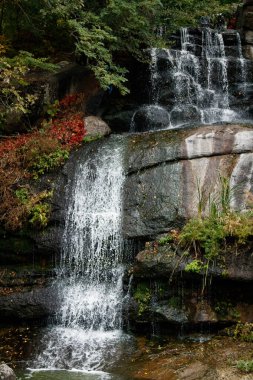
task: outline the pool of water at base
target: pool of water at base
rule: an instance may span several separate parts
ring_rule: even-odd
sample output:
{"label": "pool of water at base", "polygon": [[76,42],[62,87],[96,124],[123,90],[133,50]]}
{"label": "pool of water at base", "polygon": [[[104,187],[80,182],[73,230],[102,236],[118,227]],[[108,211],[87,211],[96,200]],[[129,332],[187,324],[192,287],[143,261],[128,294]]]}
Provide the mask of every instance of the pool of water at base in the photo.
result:
{"label": "pool of water at base", "polygon": [[[104,371],[82,371],[75,369],[67,370],[34,368],[34,358],[43,348],[45,336],[51,330],[47,328],[22,326],[23,327],[0,327],[0,362],[3,361],[13,368],[19,380],[145,380],[177,380],[182,378],[178,376],[189,368],[190,372],[199,371],[200,365],[208,371],[225,371],[222,378],[231,378],[242,379],[241,374],[236,370],[235,365],[236,360],[245,359],[253,351],[249,343],[236,341],[232,338],[218,335],[214,336],[207,333],[186,334],[175,337],[166,335],[154,336],[123,334],[123,343],[116,346],[118,353],[111,356],[110,362],[105,365]],[[214,375],[213,379],[217,380],[221,378]],[[202,380],[206,377],[195,377]]]}

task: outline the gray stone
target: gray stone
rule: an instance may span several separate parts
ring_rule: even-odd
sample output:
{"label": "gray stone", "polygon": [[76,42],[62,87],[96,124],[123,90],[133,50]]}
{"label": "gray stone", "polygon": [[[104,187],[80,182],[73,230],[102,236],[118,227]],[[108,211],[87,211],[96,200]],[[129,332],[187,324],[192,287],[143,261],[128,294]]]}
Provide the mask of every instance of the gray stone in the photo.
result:
{"label": "gray stone", "polygon": [[59,306],[59,301],[57,289],[56,287],[51,286],[46,288],[38,288],[29,292],[23,292],[15,293],[5,296],[0,296],[0,308],[1,312],[0,316],[0,320],[4,322],[9,321],[25,320],[38,319],[45,318],[49,316],[52,316],[56,313]]}
{"label": "gray stone", "polygon": [[1,364],[0,365],[0,380],[15,380],[17,379],[15,374],[14,372],[7,364],[3,363]]}
{"label": "gray stone", "polygon": [[249,30],[245,32],[245,39],[246,43],[251,44],[253,44],[253,31],[249,31]]}
{"label": "gray stone", "polygon": [[251,60],[253,60],[253,46],[249,45],[247,45],[244,47],[244,51],[245,57]]}
{"label": "gray stone", "polygon": [[249,29],[251,29],[252,31],[253,27],[253,12],[246,12],[246,14],[244,16],[244,22],[243,24],[244,28]]}
{"label": "gray stone", "polygon": [[212,380],[217,379],[217,372],[211,368],[206,364],[199,362],[194,362],[186,368],[179,373],[178,378],[178,379],[183,380]]}
{"label": "gray stone", "polygon": [[173,227],[178,227],[186,220],[197,215],[199,200],[199,189],[206,201],[202,212],[208,211],[208,199],[210,194],[219,197],[220,188],[219,175],[230,178],[230,187],[236,189],[240,183],[240,190],[234,190],[233,196],[231,200],[231,207],[241,211],[247,207],[249,192],[253,191],[251,176],[253,157],[253,129],[236,125],[227,126],[206,126],[195,128],[188,128],[178,131],[164,131],[142,135],[129,136],[128,141],[126,168],[129,174],[125,184],[124,215],[123,230],[126,237],[142,237],[155,236]]}
{"label": "gray stone", "polygon": [[138,132],[143,132],[147,131],[163,129],[169,127],[170,121],[170,116],[167,110],[160,106],[154,105],[142,106],[134,115],[132,123],[133,131]]}
{"label": "gray stone", "polygon": [[116,132],[128,132],[134,112],[134,110],[129,110],[117,112],[114,109],[112,114],[107,114],[103,116],[106,121],[112,129]]}
{"label": "gray stone", "polygon": [[[184,257],[178,248],[177,251],[168,245],[162,246],[158,246],[154,252],[151,243],[151,248],[140,252],[136,255],[136,263],[134,269],[135,277],[140,277],[147,276],[157,278],[164,277],[162,276],[169,277],[172,273],[175,275],[184,271],[186,265],[190,263],[192,259],[188,257]],[[223,279],[227,279],[241,281],[253,281],[253,270],[252,249],[250,246],[247,250],[245,246],[245,253],[238,255],[234,255],[233,252],[228,252],[227,255],[223,255],[220,263],[218,260],[209,267],[209,275]],[[204,270],[201,275],[205,274]]]}
{"label": "gray stone", "polygon": [[182,309],[173,307],[168,305],[168,303],[166,304],[162,304],[154,307],[152,311],[161,316],[169,323],[180,323],[178,324],[187,323],[188,321],[188,316],[186,312]]}
{"label": "gray stone", "polygon": [[85,124],[85,128],[87,132],[85,136],[96,137],[103,137],[110,134],[111,132],[111,130],[105,121],[103,121],[100,117],[94,116],[89,116],[84,119]]}

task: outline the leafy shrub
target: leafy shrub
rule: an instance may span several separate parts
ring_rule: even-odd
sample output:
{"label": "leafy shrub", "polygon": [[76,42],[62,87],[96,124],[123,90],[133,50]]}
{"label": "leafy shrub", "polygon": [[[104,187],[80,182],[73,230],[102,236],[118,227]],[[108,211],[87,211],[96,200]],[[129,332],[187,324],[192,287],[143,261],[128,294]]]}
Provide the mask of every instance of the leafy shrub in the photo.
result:
{"label": "leafy shrub", "polygon": [[29,197],[29,193],[27,188],[19,188],[21,189],[17,189],[15,192],[16,197],[19,199],[22,204],[26,204],[28,201]]}
{"label": "leafy shrub", "polygon": [[195,256],[203,255],[203,257],[207,262],[215,260],[224,251],[226,243],[229,239],[233,240],[235,244],[243,244],[253,236],[253,211],[243,212],[237,212],[230,209],[230,201],[234,191],[230,189],[229,179],[221,176],[219,177],[220,187],[219,199],[212,199],[211,194],[209,194],[209,213],[208,217],[202,216],[203,206],[203,198],[199,190],[199,197],[200,201],[198,217],[188,221],[182,230],[179,237],[180,245],[187,248],[195,253]]}
{"label": "leafy shrub", "polygon": [[170,235],[166,235],[168,236],[164,236],[159,239],[158,244],[162,246],[167,244],[173,241],[173,237]]}
{"label": "leafy shrub", "polygon": [[185,268],[185,271],[188,272],[197,273],[201,273],[202,270],[206,268],[205,267],[202,261],[198,260],[193,260],[193,261],[187,264]]}
{"label": "leafy shrub", "polygon": [[48,219],[50,211],[50,205],[47,203],[39,203],[30,209],[29,216],[29,221],[34,227],[41,228],[46,227],[48,223]]}
{"label": "leafy shrub", "polygon": [[5,121],[9,115],[16,114],[28,114],[30,111],[30,107],[34,104],[37,99],[37,95],[25,91],[25,89],[28,84],[26,77],[27,73],[32,69],[39,69],[51,71],[55,71],[58,66],[47,62],[47,58],[35,58],[32,53],[21,51],[13,57],[9,57],[6,55],[7,45],[0,44],[0,70],[1,74],[0,79],[0,101],[1,105],[0,112],[0,127],[4,128]]}
{"label": "leafy shrub", "polygon": [[37,157],[36,161],[32,164],[30,168],[34,179],[38,179],[39,177],[40,176],[53,169],[57,167],[69,157],[69,153],[67,150],[59,149],[49,154],[44,154],[40,156]]}
{"label": "leafy shrub", "polygon": [[81,101],[81,94],[76,94],[65,98],[60,102],[58,111],[54,110],[50,116],[57,114],[52,120],[43,122],[41,130],[35,130],[26,134],[4,139],[0,143],[0,196],[1,200],[0,207],[0,221],[6,229],[14,230],[22,228],[29,219],[31,225],[38,227],[46,226],[49,212],[48,207],[41,201],[45,194],[44,192],[38,194],[31,189],[31,179],[37,179],[42,175],[62,164],[68,157],[70,151],[81,144],[86,133],[82,114],[75,111],[76,101]]}
{"label": "leafy shrub", "polygon": [[243,323],[239,322],[235,327],[233,333],[233,337],[237,339],[240,339],[247,342],[253,342],[253,323]]}
{"label": "leafy shrub", "polygon": [[239,360],[241,361],[237,361],[236,365],[238,369],[239,369],[243,372],[244,372],[248,373],[253,372],[253,360]]}

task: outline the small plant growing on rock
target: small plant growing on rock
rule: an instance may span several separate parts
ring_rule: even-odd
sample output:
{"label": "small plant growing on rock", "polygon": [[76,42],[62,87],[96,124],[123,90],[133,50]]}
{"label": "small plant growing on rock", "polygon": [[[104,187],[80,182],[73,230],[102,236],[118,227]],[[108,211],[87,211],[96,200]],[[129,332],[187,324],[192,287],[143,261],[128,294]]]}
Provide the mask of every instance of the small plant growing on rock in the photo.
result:
{"label": "small plant growing on rock", "polygon": [[39,203],[35,205],[35,206],[31,208],[30,212],[30,216],[29,221],[33,227],[41,228],[46,227],[48,223],[48,219],[50,211],[50,205],[47,203]]}
{"label": "small plant growing on rock", "polygon": [[186,265],[185,270],[187,272],[196,273],[200,274],[206,267],[203,263],[202,261],[198,260],[194,260],[192,261]]}
{"label": "small plant growing on rock", "polygon": [[253,372],[253,360],[240,360],[236,362],[236,367],[243,372],[249,373]]}
{"label": "small plant growing on rock", "polygon": [[150,290],[145,284],[141,283],[142,284],[138,284],[136,289],[134,293],[134,298],[138,304],[138,315],[141,316],[146,312],[150,303],[151,299],[151,292]]}
{"label": "small plant growing on rock", "polygon": [[221,186],[220,197],[217,201],[211,200],[211,195],[209,195],[209,214],[203,217],[201,212],[197,218],[190,219],[183,228],[179,236],[179,245],[190,252],[194,253],[195,257],[194,261],[187,265],[186,269],[192,271],[199,271],[208,269],[209,263],[214,261],[226,252],[226,247],[228,242],[232,242],[235,247],[245,244],[253,235],[253,215],[252,211],[243,212],[237,212],[230,209],[230,203],[232,192],[229,186],[228,178],[220,177],[219,181]]}

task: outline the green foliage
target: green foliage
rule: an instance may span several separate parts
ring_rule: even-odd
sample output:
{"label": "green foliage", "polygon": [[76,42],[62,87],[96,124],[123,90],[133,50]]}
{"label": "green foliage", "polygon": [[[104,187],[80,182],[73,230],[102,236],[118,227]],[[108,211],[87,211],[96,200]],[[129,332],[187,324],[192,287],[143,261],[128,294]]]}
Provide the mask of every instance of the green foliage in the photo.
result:
{"label": "green foliage", "polygon": [[48,71],[55,72],[59,67],[58,65],[48,62],[48,58],[38,57],[34,57],[34,55],[30,52],[20,50],[18,55],[17,55],[12,58],[8,58],[8,62],[12,63],[13,64],[19,63],[25,67],[27,71],[31,69],[39,69],[44,71]]}
{"label": "green foliage", "polygon": [[183,26],[196,27],[198,23],[201,16],[210,16],[214,21],[215,15],[221,13],[229,14],[234,11],[236,7],[240,2],[239,0],[233,1],[209,0],[208,2],[196,0],[179,0],[175,1],[171,0],[163,0],[163,10],[161,13],[161,23],[167,26],[167,33],[170,34],[174,31]]}
{"label": "green foliage", "polygon": [[214,260],[219,254],[221,247],[221,242],[225,239],[226,235],[223,220],[221,219],[205,218],[207,219],[193,219],[188,222],[183,229],[180,237],[182,245],[187,244],[192,245],[197,255],[203,251],[204,257],[208,260]]}
{"label": "green foliage", "polygon": [[205,217],[202,217],[203,207],[203,199],[201,194],[200,200],[201,206],[199,206],[199,216],[190,220],[183,228],[179,238],[180,240],[180,244],[194,250],[196,256],[203,254],[204,259],[208,262],[215,260],[224,250],[225,240],[232,239],[239,244],[244,244],[253,234],[253,215],[252,211],[245,212],[243,213],[230,210],[230,202],[233,192],[230,188],[228,179],[220,176],[219,180],[221,188],[219,198],[214,200],[212,198],[209,194],[209,215]]}
{"label": "green foliage", "polygon": [[173,242],[173,238],[169,233],[169,235],[161,237],[158,241],[158,244],[162,246],[167,244],[171,242]]}
{"label": "green foliage", "polygon": [[45,104],[45,113],[51,118],[53,118],[58,114],[59,110],[59,100],[56,100],[52,103]]}
{"label": "green foliage", "polygon": [[230,317],[234,320],[239,320],[240,316],[240,314],[232,304],[231,302],[221,301],[216,303],[215,308],[214,308],[216,313],[222,318],[226,318]]}
{"label": "green foliage", "polygon": [[243,372],[244,372],[248,373],[253,372],[253,360],[240,360],[236,362],[236,367]]}
{"label": "green foliage", "polygon": [[94,135],[96,136],[86,136],[83,138],[83,142],[85,143],[89,143],[97,140],[101,138],[103,136],[99,135]]}
{"label": "green foliage", "polygon": [[147,311],[148,308],[151,300],[151,292],[148,286],[144,283],[139,283],[141,284],[138,284],[136,289],[134,293],[134,299],[137,301],[138,305],[138,315],[140,316]]}
{"label": "green foliage", "polygon": [[30,168],[32,175],[34,179],[38,179],[39,177],[40,176],[53,169],[57,167],[65,160],[69,157],[69,153],[67,150],[61,149],[57,149],[57,150],[49,154],[44,154],[40,156],[37,156],[35,161],[32,164]]}
{"label": "green foliage", "polygon": [[11,58],[5,55],[5,47],[0,44],[0,74],[1,72],[0,81],[0,124],[3,128],[6,119],[13,114],[25,114],[29,113],[30,107],[35,103],[37,96],[33,94],[26,92],[25,88],[28,84],[26,77],[28,73],[31,69],[41,69],[49,71],[55,70],[58,66],[48,63],[46,58],[35,58],[31,53],[22,51],[17,55]]}
{"label": "green foliage", "polygon": [[253,342],[253,323],[243,323],[239,322],[235,327],[233,332],[233,336],[235,339],[239,339],[248,342]]}
{"label": "green foliage", "polygon": [[29,192],[27,188],[20,188],[15,191],[15,195],[19,200],[22,204],[27,204],[29,197]]}
{"label": "green foliage", "polygon": [[[48,1],[40,0],[28,0],[20,1],[10,0],[0,2],[0,34],[4,34],[11,42],[13,51],[24,50],[31,51],[37,55],[41,55],[45,52],[51,56],[58,50],[66,50],[72,53],[75,48],[76,53],[87,60],[90,68],[105,89],[110,85],[114,85],[124,94],[128,92],[126,85],[126,77],[127,71],[122,64],[127,53],[141,60],[145,59],[144,49],[155,46],[167,46],[167,36],[157,37],[155,32],[156,26],[166,25],[167,35],[182,26],[196,26],[200,16],[216,14],[224,11],[226,12],[233,7],[233,1],[227,0],[211,0],[207,2],[195,0],[84,0],[69,1],[65,0],[52,0]],[[32,58],[26,55],[26,60],[33,64]]]}
{"label": "green foliage", "polygon": [[44,191],[30,198],[28,205],[28,216],[29,214],[28,220],[31,226],[39,229],[47,226],[50,214],[51,208],[49,203],[44,200],[46,200],[52,197],[53,193],[52,191]]}
{"label": "green foliage", "polygon": [[38,203],[33,207],[31,208],[29,216],[29,221],[33,227],[42,228],[46,227],[48,223],[48,219],[50,212],[50,205],[47,203]]}
{"label": "green foliage", "polygon": [[205,269],[205,266],[202,261],[198,260],[194,260],[192,261],[186,265],[185,270],[187,272],[194,273],[198,273],[198,274],[202,272],[203,269]]}

